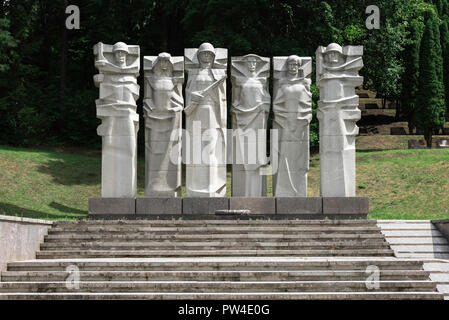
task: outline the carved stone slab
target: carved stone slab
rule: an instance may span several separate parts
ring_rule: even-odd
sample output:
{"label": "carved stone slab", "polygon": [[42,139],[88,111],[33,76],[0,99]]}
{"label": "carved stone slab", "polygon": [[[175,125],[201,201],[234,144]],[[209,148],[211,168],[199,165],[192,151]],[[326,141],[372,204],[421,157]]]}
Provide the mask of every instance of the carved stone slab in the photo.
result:
{"label": "carved stone slab", "polygon": [[307,193],[307,175],[309,168],[309,125],[312,118],[312,95],[310,91],[312,64],[312,57],[299,57],[295,55],[287,57],[273,57],[274,73],[274,80],[273,85],[274,91],[273,106],[274,116],[273,129],[278,130],[278,140],[271,144],[271,154],[277,166],[273,176],[273,192],[276,197],[305,197]]}
{"label": "carved stone slab", "polygon": [[261,168],[267,164],[266,153],[266,147],[267,123],[270,106],[270,95],[268,89],[268,80],[270,68],[270,58],[260,56],[253,54],[237,57],[232,57],[231,77],[232,85],[232,119],[233,137],[232,142],[233,146],[232,185],[232,196],[243,197],[261,197],[266,195],[266,175],[262,175]]}
{"label": "carved stone slab", "polygon": [[181,195],[181,160],[182,112],[184,104],[182,93],[182,86],[184,79],[184,57],[173,57],[167,53],[162,53],[157,56],[144,56],[145,90],[145,96],[143,104],[145,123],[145,196],[150,197],[176,197]]}
{"label": "carved stone slab", "polygon": [[226,88],[227,49],[215,48],[209,43],[204,43],[197,49],[185,49],[185,66],[188,77],[186,88],[186,105],[184,110],[185,114],[187,139],[186,144],[186,197],[222,197],[226,195],[226,129],[227,121]]}
{"label": "carved stone slab", "polygon": [[99,89],[99,99],[96,99],[97,117],[103,121],[97,129],[98,135],[102,136],[102,197],[119,197],[130,198],[136,196],[137,180],[137,136],[139,117],[136,111],[136,101],[139,96],[139,86],[136,81],[139,74],[140,62],[139,46],[131,46],[119,41],[113,45],[104,44],[100,42],[94,46],[95,66],[100,72],[94,76],[94,83]]}
{"label": "carved stone slab", "polygon": [[326,197],[350,197],[355,196],[356,189],[355,156],[355,138],[359,131],[356,122],[361,118],[361,112],[358,107],[359,103],[359,98],[354,89],[363,83],[363,77],[359,76],[358,72],[363,66],[362,56],[363,52],[363,46],[350,46],[342,47],[337,44],[333,43],[325,47],[319,46],[316,52],[316,79],[320,92],[317,115],[320,123],[320,156],[321,196]]}

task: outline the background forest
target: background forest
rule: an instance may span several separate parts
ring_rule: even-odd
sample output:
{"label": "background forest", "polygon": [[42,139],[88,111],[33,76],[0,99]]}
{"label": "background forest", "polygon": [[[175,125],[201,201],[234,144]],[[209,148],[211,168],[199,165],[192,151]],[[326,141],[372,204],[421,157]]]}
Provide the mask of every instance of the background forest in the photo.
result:
{"label": "background forest", "polygon": [[[229,48],[229,57],[251,53],[269,57],[294,54],[314,57],[316,47],[334,42],[344,45],[364,45],[364,68],[360,71],[364,78],[364,87],[374,90],[384,100],[397,101],[397,116],[407,117],[410,127],[438,129],[446,112],[445,91],[449,86],[449,38],[447,27],[449,8],[447,0],[374,0],[366,1],[326,0],[241,0],[237,1],[219,0],[78,0],[71,2],[64,0],[0,0],[0,144],[21,146],[38,145],[71,145],[95,148],[100,146],[101,140],[95,132],[100,120],[96,119],[95,100],[99,94],[91,79],[98,71],[94,68],[92,46],[99,41],[112,44],[118,41],[140,45],[142,55],[156,55],[163,51],[182,56],[185,47],[198,47],[203,41],[211,42],[214,46]],[[65,28],[65,7],[75,3],[81,9],[80,30]],[[380,9],[380,29],[368,30],[364,24],[368,15],[364,12],[368,5],[377,5]],[[312,146],[317,144],[317,122],[315,118],[312,127]],[[425,63],[426,69],[435,69],[434,73],[419,77],[419,68]],[[142,115],[142,91],[138,103],[138,113]],[[139,142],[143,143],[143,120],[142,118]],[[313,87],[314,101],[318,99],[318,90]],[[420,111],[432,116],[423,120]],[[419,108],[431,100],[427,109]],[[429,90],[429,82],[438,81]],[[428,95],[417,95],[423,89]],[[425,45],[421,48],[422,38],[426,38]]]}

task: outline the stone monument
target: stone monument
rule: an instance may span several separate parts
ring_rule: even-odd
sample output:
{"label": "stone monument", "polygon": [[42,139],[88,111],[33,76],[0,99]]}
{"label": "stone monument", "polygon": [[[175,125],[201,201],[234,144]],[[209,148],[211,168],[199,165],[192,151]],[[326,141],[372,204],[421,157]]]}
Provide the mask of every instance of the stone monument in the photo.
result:
{"label": "stone monument", "polygon": [[162,53],[157,56],[144,56],[144,62],[145,84],[144,88],[145,96],[143,104],[145,123],[145,197],[176,197],[181,196],[181,157],[182,115],[183,105],[182,86],[184,79],[184,57],[173,57],[167,53]]}
{"label": "stone monument", "polygon": [[94,83],[99,89],[99,99],[96,99],[97,117],[103,121],[97,129],[98,135],[102,136],[102,197],[132,198],[136,196],[137,183],[137,136],[139,117],[136,111],[136,101],[139,96],[139,86],[137,82],[140,66],[140,51],[138,45],[127,45],[121,41],[111,46],[100,42],[94,46],[95,66],[100,72],[94,76]]}
{"label": "stone monument", "polygon": [[234,159],[232,167],[232,196],[243,197],[259,197],[266,196],[266,176],[261,173],[261,167],[267,165],[266,150],[267,123],[270,106],[270,95],[268,89],[268,79],[270,71],[270,58],[262,57],[253,54],[249,54],[241,57],[232,57],[231,77],[232,85],[232,126],[233,130],[232,143],[233,157]]}
{"label": "stone monument", "polygon": [[309,125],[312,118],[312,95],[310,91],[312,66],[311,57],[299,57],[295,55],[287,57],[273,57],[274,73],[274,90],[273,108],[274,114],[273,129],[278,130],[278,137],[277,150],[273,150],[277,145],[273,143],[272,152],[272,157],[277,157],[277,170],[273,175],[273,194],[277,197],[305,197],[307,193],[307,175],[309,168]]}
{"label": "stone monument", "polygon": [[359,76],[358,72],[363,66],[362,56],[363,52],[363,46],[346,46],[342,48],[339,44],[331,43],[326,48],[319,46],[316,52],[316,81],[320,91],[320,98],[318,105],[317,117],[320,124],[320,161],[321,197],[355,197],[356,178],[355,163],[356,158],[355,149],[355,138],[358,133],[356,123],[361,117],[361,112],[358,108],[360,98],[355,93],[355,88],[363,83],[363,77]]}
{"label": "stone monument", "polygon": [[186,106],[184,110],[186,119],[186,137],[184,154],[186,155],[186,197],[226,197],[226,131],[227,121],[226,88],[227,49],[215,48],[209,43],[202,43],[198,49],[185,49],[185,66],[188,77],[186,88]]}

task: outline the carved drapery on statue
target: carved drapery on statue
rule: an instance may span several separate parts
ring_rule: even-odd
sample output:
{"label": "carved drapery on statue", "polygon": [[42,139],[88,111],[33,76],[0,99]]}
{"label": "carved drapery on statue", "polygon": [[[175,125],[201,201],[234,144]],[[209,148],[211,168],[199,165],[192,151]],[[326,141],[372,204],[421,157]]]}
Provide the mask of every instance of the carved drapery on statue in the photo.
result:
{"label": "carved drapery on statue", "polygon": [[183,100],[182,91],[182,86],[184,79],[184,64],[183,57],[172,57],[167,53],[162,53],[157,56],[144,56],[145,85],[145,96],[143,104],[145,123],[145,196],[154,197],[174,197],[181,196],[181,149]]}
{"label": "carved drapery on statue", "polygon": [[137,82],[140,66],[140,57],[139,46],[126,44],[121,41],[111,46],[100,42],[94,46],[95,66],[100,72],[94,76],[94,83],[99,89],[99,97],[96,101],[97,117],[103,121],[97,129],[98,135],[102,136],[102,197],[136,197],[137,165],[137,136],[139,117],[136,111],[136,101],[139,96],[139,88]]}
{"label": "carved drapery on statue", "polygon": [[266,150],[267,121],[270,107],[270,95],[268,89],[268,80],[270,69],[270,58],[262,57],[252,54],[239,57],[232,57],[231,79],[232,81],[232,117],[233,139],[232,144],[233,158],[232,173],[232,195],[240,197],[260,197],[266,195],[266,175],[262,174],[261,168],[267,165]]}
{"label": "carved drapery on statue", "polygon": [[273,175],[273,195],[279,197],[307,196],[307,175],[309,168],[309,125],[312,118],[312,95],[310,91],[312,64],[311,58],[293,55],[288,57],[273,57],[274,73],[274,89],[273,110],[274,114],[273,129],[278,130],[278,144],[272,143],[272,158],[276,156],[277,170]]}
{"label": "carved drapery on statue", "polygon": [[363,83],[363,77],[359,76],[358,72],[363,66],[362,56],[363,52],[363,46],[348,46],[342,47],[337,44],[333,43],[325,47],[319,46],[316,52],[316,79],[320,92],[317,115],[320,123],[320,157],[321,195],[325,197],[340,196],[344,197],[355,196],[356,175],[355,166],[355,138],[358,133],[356,122],[361,118],[361,112],[358,108],[359,98],[354,89]]}
{"label": "carved drapery on statue", "polygon": [[197,49],[185,49],[185,66],[188,77],[186,88],[186,106],[184,110],[186,118],[186,138],[184,151],[186,164],[186,196],[197,197],[226,197],[226,126],[227,122],[226,89],[227,49],[215,48],[210,43],[204,43]]}

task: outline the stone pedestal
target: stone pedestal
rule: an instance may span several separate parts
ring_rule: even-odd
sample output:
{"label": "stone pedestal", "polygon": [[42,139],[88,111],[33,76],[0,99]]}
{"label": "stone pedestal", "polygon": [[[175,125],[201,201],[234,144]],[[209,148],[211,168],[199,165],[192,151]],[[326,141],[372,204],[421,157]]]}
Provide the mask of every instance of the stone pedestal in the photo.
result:
{"label": "stone pedestal", "polygon": [[316,52],[316,79],[320,92],[317,115],[320,123],[320,158],[321,196],[326,197],[354,197],[356,192],[355,151],[355,138],[358,133],[356,122],[361,118],[361,112],[358,108],[359,98],[355,93],[355,88],[363,83],[363,77],[359,76],[358,72],[363,66],[362,56],[363,52],[363,46],[347,46],[343,48],[334,42],[325,48],[320,46]]}

